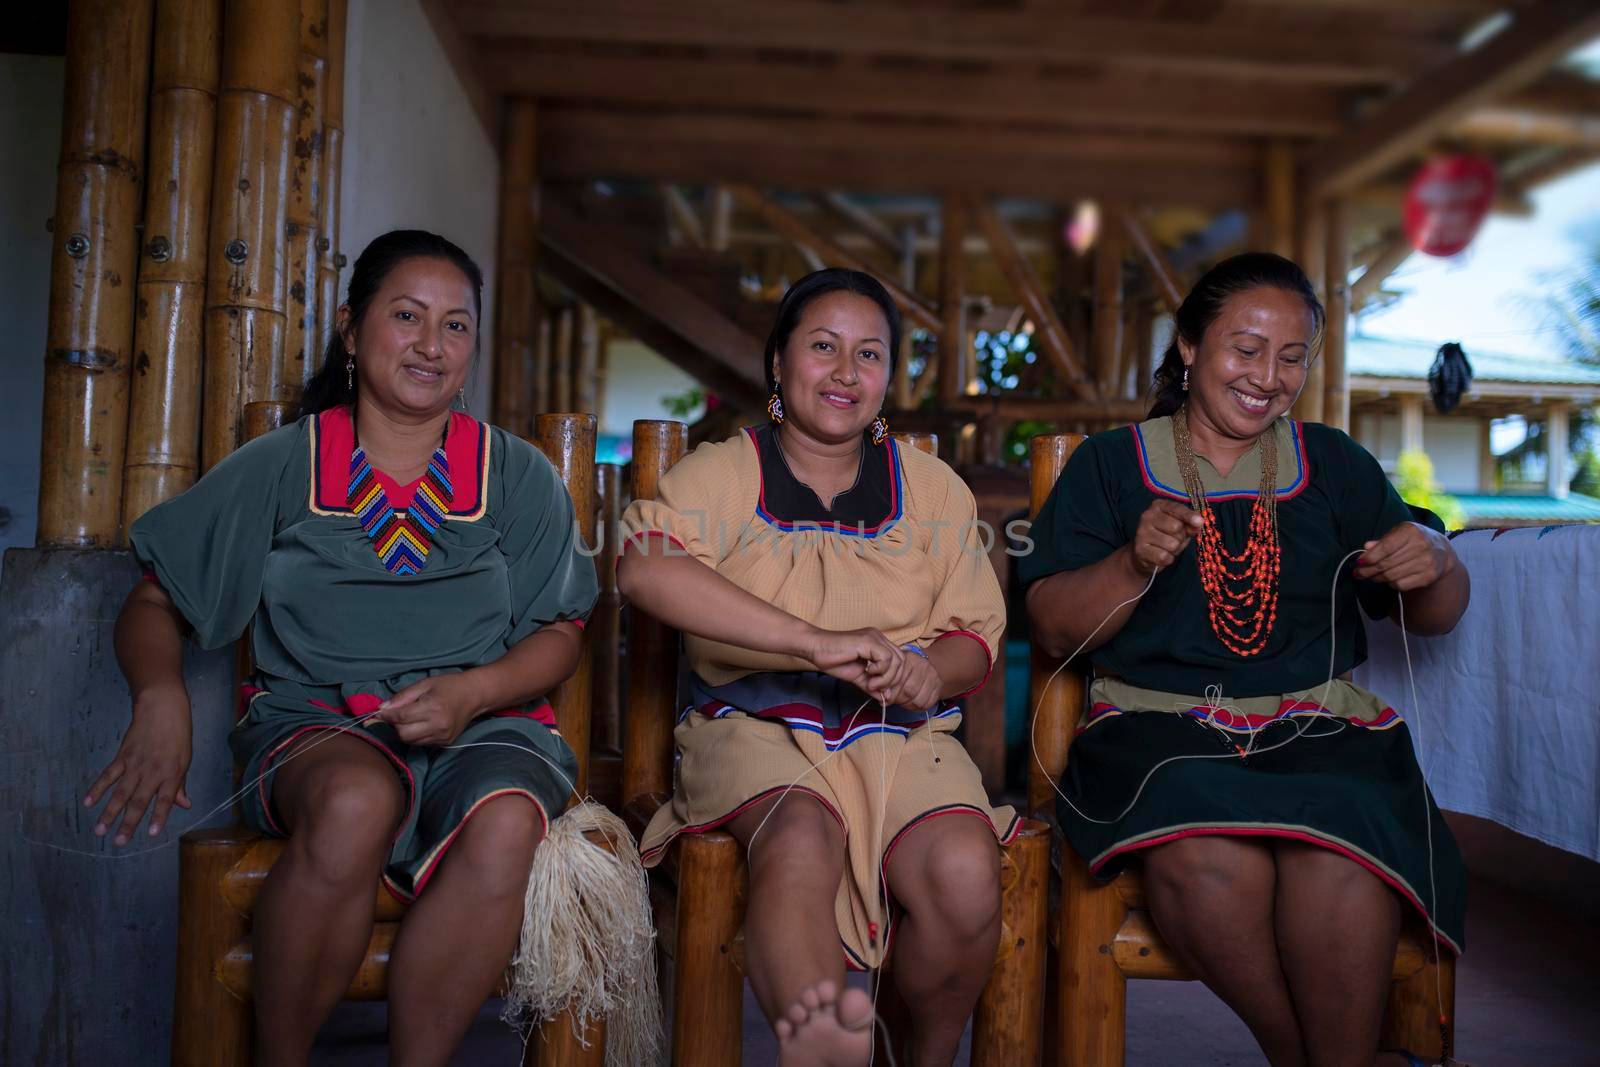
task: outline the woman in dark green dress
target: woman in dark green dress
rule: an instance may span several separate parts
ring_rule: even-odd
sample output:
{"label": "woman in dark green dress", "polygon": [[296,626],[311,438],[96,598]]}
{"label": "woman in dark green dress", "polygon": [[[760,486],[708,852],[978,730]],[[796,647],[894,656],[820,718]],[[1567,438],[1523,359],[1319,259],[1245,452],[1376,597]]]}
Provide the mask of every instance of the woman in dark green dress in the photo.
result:
{"label": "woman in dark green dress", "polygon": [[[1245,1021],[1275,1066],[1372,1062],[1403,909],[1420,911],[1446,951],[1461,950],[1465,880],[1459,853],[1423,782],[1406,723],[1378,698],[1338,678],[1366,657],[1358,605],[1375,618],[1400,609],[1410,634],[1448,633],[1467,606],[1469,581],[1443,535],[1415,522],[1372,456],[1341,431],[1285,417],[1305,382],[1324,312],[1302,270],[1279,256],[1247,253],[1220,264],[1201,279],[1177,313],[1175,339],[1157,376],[1158,401],[1147,422],[1094,436],[1077,448],[1033,529],[1035,550],[1021,562],[1035,638],[1057,658],[1086,645],[1096,668],[1090,703],[1060,785],[1059,820],[1073,847],[1102,879],[1142,860],[1148,905],[1166,943]],[[1376,1063],[1405,1064],[1406,1053],[1386,1053]]]}
{"label": "woman in dark green dress", "polygon": [[134,697],[133,720],[118,755],[88,792],[87,805],[111,795],[95,830],[125,844],[152,803],[149,835],[159,835],[174,803],[187,808],[183,787],[190,754],[190,709],[181,674],[180,627],[206,649],[227,645],[250,628],[255,672],[231,746],[252,788],[242,800],[247,823],[289,841],[262,889],[254,921],[258,1064],[305,1064],[319,1027],[347,988],[369,942],[376,880],[408,903],[389,969],[390,1034],[396,1064],[443,1064],[497,983],[517,943],[533,852],[568,799],[576,766],[543,696],[576,669],[582,624],[598,593],[593,563],[580,552],[572,504],[550,463],[532,445],[453,409],[477,350],[482,276],[467,254],[435,234],[399,230],[376,239],[356,262],[324,367],[307,388],[302,419],[240,447],[186,493],[152,510],[131,529],[132,547],[149,572],[118,617],[115,646]]}

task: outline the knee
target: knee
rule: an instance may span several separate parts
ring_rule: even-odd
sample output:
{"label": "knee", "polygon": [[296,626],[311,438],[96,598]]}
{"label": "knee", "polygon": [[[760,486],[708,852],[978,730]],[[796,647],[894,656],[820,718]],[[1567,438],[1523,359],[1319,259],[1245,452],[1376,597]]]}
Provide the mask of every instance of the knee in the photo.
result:
{"label": "knee", "polygon": [[1195,837],[1172,842],[1152,850],[1145,859],[1144,881],[1148,892],[1162,897],[1180,894],[1188,898],[1225,899],[1236,897],[1254,886],[1261,874],[1254,847],[1214,837]]}
{"label": "knee", "polygon": [[312,783],[300,811],[304,812],[289,841],[322,881],[342,886],[370,882],[377,873],[403,811],[403,795],[399,782],[387,768],[358,766],[336,768]]}
{"label": "knee", "polygon": [[765,824],[751,840],[748,849],[752,880],[780,879],[787,883],[830,881],[835,885],[843,875],[844,849],[843,833],[834,817],[823,805],[807,798],[807,802],[784,801],[772,810]]}
{"label": "knee", "polygon": [[453,849],[455,862],[464,863],[472,869],[474,886],[486,897],[521,899],[527,886],[533,855],[544,834],[544,821],[539,808],[525,796],[505,795],[486,801],[467,818]]}
{"label": "knee", "polygon": [[965,939],[980,936],[993,928],[1001,910],[1000,853],[992,834],[984,828],[975,827],[973,832],[953,833],[929,850],[919,886],[906,903],[914,915],[919,911],[931,912],[939,926],[954,938]]}

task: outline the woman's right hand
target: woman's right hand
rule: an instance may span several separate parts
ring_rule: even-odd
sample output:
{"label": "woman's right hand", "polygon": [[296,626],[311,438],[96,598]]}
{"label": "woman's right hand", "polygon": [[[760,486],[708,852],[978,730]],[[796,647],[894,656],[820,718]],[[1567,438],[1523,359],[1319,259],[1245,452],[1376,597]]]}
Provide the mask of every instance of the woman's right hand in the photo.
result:
{"label": "woman's right hand", "polygon": [[889,641],[879,630],[870,627],[847,631],[832,631],[817,629],[811,634],[810,643],[801,654],[820,670],[869,692],[882,687],[886,678],[898,677],[906,653]]}
{"label": "woman's right hand", "polygon": [[153,800],[154,806],[147,833],[152,837],[159,835],[174,803],[185,810],[192,806],[186,792],[186,777],[192,754],[192,722],[188,695],[181,684],[144,690],[135,697],[132,721],[115,756],[90,787],[83,800],[84,807],[95,807],[110,789],[110,799],[95,823],[94,834],[104,837],[121,818],[113,841],[118,847],[127,844]]}
{"label": "woman's right hand", "polygon": [[1130,548],[1130,562],[1141,577],[1148,577],[1157,570],[1171,566],[1203,526],[1204,521],[1201,514],[1178,502],[1166,499],[1156,499],[1143,513]]}

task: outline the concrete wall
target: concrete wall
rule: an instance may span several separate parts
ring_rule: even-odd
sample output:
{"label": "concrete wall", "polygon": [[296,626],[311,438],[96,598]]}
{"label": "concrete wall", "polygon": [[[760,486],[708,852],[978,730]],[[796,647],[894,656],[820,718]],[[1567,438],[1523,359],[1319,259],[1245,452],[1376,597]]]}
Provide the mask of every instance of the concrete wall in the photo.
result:
{"label": "concrete wall", "polygon": [[0,549],[33,545],[37,518],[39,447],[52,235],[44,227],[54,208],[65,65],[61,57],[0,54],[0,320],[6,324],[0,341]]}
{"label": "concrete wall", "polygon": [[[1480,419],[1468,417],[1425,416],[1423,420],[1424,449],[1433,463],[1436,479],[1445,493],[1479,493],[1480,461]],[[1355,438],[1376,457],[1387,473],[1393,474],[1401,445],[1401,421],[1397,414],[1366,414],[1355,417]]]}

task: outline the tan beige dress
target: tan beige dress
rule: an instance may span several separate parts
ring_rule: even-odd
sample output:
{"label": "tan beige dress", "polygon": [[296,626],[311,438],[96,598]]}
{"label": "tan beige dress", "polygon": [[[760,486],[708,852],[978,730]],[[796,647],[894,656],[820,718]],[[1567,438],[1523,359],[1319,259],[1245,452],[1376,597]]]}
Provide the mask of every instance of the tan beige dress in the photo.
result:
{"label": "tan beige dress", "polygon": [[[771,426],[748,430],[724,442],[703,444],[665,475],[656,501],[636,501],[623,516],[623,567],[635,553],[685,553],[775,606],[830,631],[875,627],[897,646],[925,649],[940,640],[968,640],[981,646],[990,663],[1004,629],[1004,605],[969,489],[947,465],[917,450],[865,441],[857,482],[827,507],[789,471]],[[846,831],[848,862],[835,907],[846,963],[855,968],[876,967],[889,952],[895,917],[881,873],[897,843],[913,827],[931,818],[960,814],[984,819],[1002,843],[1016,835],[1020,820],[1011,808],[990,806],[979,772],[953,734],[962,716],[958,697],[926,710],[881,705],[848,683],[829,677],[804,660],[685,635],[692,693],[674,734],[678,753],[672,802],[659,810],[641,841],[646,866],[657,864],[676,835],[714,829],[770,795],[803,792],[822,802]]]}

